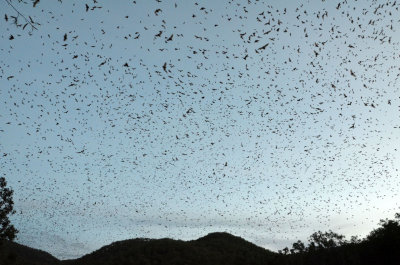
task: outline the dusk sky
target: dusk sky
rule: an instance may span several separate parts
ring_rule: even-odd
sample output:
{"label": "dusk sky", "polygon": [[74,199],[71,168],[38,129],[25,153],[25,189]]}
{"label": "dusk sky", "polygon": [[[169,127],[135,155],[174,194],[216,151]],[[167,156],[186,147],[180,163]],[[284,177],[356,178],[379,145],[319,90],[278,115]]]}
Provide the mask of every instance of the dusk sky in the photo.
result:
{"label": "dusk sky", "polygon": [[[374,228],[381,218],[391,217],[400,210],[400,11],[400,1],[246,1],[169,1],[165,0],[109,1],[57,1],[43,0],[35,5],[3,0],[0,4],[0,147],[1,161],[0,176],[4,176],[13,190],[16,214],[12,216],[12,222],[19,231],[16,242],[44,250],[61,259],[80,257],[114,241],[140,237],[191,240],[215,231],[225,231],[244,238],[260,246],[276,251],[300,239],[305,241],[312,232],[332,230],[347,236],[364,236]],[[37,22],[34,29],[19,15],[17,26],[12,22],[16,12],[9,2],[30,21]]]}

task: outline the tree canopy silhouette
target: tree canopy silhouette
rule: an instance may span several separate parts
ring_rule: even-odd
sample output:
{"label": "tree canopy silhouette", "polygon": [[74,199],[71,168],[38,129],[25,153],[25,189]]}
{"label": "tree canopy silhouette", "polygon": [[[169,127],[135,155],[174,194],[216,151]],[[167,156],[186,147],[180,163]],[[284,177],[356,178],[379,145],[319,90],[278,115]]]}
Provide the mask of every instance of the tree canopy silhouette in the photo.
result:
{"label": "tree canopy silhouette", "polygon": [[11,223],[9,219],[9,216],[15,213],[13,206],[14,205],[13,198],[13,190],[7,187],[7,183],[4,177],[0,177],[0,240],[8,239],[9,240],[14,240],[18,231]]}
{"label": "tree canopy silhouette", "polygon": [[325,232],[318,231],[312,234],[309,238],[309,243],[307,247],[300,240],[294,243],[291,250],[287,247],[279,251],[282,257],[281,264],[289,265],[293,264],[326,265],[347,265],[351,264],[358,265],[399,264],[400,256],[399,248],[400,244],[400,213],[397,212],[394,219],[386,219],[380,220],[379,227],[370,232],[368,236],[363,239],[353,236],[350,240],[346,240],[344,236],[331,231]]}
{"label": "tree canopy silhouette", "polygon": [[400,214],[396,214],[395,219],[391,220],[385,219],[380,221],[379,226],[363,239],[353,236],[350,240],[346,240],[344,236],[331,231],[325,232],[318,231],[309,236],[308,247],[300,240],[294,243],[292,250],[287,247],[278,254],[255,245],[239,237],[223,232],[212,233],[196,240],[186,241],[165,238],[157,239],[139,238],[115,242],[78,259],[61,261],[43,251],[37,250],[9,241],[4,241],[3,251],[0,248],[0,265],[3,260],[8,260],[7,265],[100,265],[124,264],[128,265],[145,264],[179,265],[187,264],[198,265],[217,264],[282,265],[398,265],[400,258],[399,248],[400,244]]}

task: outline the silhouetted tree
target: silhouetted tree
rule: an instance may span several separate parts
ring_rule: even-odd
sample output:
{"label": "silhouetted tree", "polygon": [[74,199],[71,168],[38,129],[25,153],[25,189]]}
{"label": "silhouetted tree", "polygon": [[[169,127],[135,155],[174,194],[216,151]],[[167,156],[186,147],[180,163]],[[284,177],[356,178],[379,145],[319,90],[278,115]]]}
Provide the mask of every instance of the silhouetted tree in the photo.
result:
{"label": "silhouetted tree", "polygon": [[309,240],[310,242],[310,247],[313,249],[320,249],[336,247],[344,244],[345,243],[344,236],[333,232],[330,229],[330,231],[322,233],[321,231],[316,232],[311,235]]}
{"label": "silhouetted tree", "polygon": [[6,239],[11,240],[15,238],[18,231],[11,223],[9,219],[9,215],[11,215],[15,213],[13,209],[13,204],[14,204],[12,196],[14,191],[6,187],[7,185],[6,181],[4,177],[0,177],[0,240]]}
{"label": "silhouetted tree", "polygon": [[[356,236],[352,236],[350,240],[346,241],[343,235],[340,235],[331,231],[323,232],[319,231],[312,234],[309,239],[309,244],[306,248],[300,240],[294,243],[289,255],[281,255],[278,264],[293,265],[379,265],[383,264],[388,265],[398,265],[400,260],[400,253],[399,249],[400,243],[400,213],[396,213],[395,219],[391,220],[386,219],[380,220],[379,227],[375,229],[364,239],[360,239]],[[282,254],[285,252],[281,250],[278,252]]]}
{"label": "silhouetted tree", "polygon": [[398,239],[395,237],[399,235],[398,234],[400,230],[400,213],[396,213],[395,216],[395,220],[381,219],[379,225],[382,226],[376,229],[375,229],[368,235],[367,240],[374,241],[382,239]]}
{"label": "silhouetted tree", "polygon": [[353,244],[358,244],[362,242],[362,238],[361,240],[358,236],[351,236],[351,238],[349,242],[346,243]]}
{"label": "silhouetted tree", "polygon": [[293,243],[292,248],[290,251],[292,254],[297,253],[302,253],[304,252],[306,248],[303,242],[299,240],[297,242]]}
{"label": "silhouetted tree", "polygon": [[376,264],[398,264],[400,257],[400,253],[399,249],[400,243],[400,214],[396,212],[395,219],[391,220],[386,219],[384,220],[380,220],[380,227],[374,230],[369,234],[364,242],[366,246],[365,251],[365,260],[372,261]]}
{"label": "silhouetted tree", "polygon": [[286,247],[280,251],[278,252],[281,254],[285,255],[289,254],[289,250],[288,247]]}

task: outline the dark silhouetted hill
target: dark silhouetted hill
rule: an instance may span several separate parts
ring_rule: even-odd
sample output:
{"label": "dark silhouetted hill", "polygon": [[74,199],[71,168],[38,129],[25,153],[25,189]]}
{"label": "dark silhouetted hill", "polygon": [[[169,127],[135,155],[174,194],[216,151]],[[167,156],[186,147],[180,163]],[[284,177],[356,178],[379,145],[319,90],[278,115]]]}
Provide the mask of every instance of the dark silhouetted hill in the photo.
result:
{"label": "dark silhouetted hill", "polygon": [[311,235],[307,246],[300,241],[295,242],[292,249],[286,248],[278,254],[257,246],[239,237],[226,233],[212,233],[198,239],[190,241],[175,240],[166,238],[162,239],[152,239],[140,238],[115,242],[80,258],[74,260],[60,261],[44,251],[34,249],[15,243],[5,241],[0,249],[0,265],[137,265],[229,265],[347,265],[400,265],[400,214],[396,214],[396,218],[392,220],[381,220],[380,227],[374,230],[363,240],[354,237],[349,241],[345,240],[343,236],[331,231],[324,232],[319,231]]}
{"label": "dark silhouetted hill", "polygon": [[0,264],[3,265],[59,265],[60,261],[56,258],[47,252],[35,249],[13,242],[7,240],[3,240],[5,241],[0,242]]}
{"label": "dark silhouetted hill", "polygon": [[144,265],[149,264],[178,265],[191,264],[195,265],[216,264],[224,265],[247,264],[262,265],[270,264],[279,255],[257,246],[239,237],[234,236],[227,233],[213,233],[197,240],[189,241],[185,241],[169,239],[137,239],[115,242],[79,259],[62,264],[84,265],[95,264],[99,265],[104,264],[110,265],[129,264],[137,264]]}

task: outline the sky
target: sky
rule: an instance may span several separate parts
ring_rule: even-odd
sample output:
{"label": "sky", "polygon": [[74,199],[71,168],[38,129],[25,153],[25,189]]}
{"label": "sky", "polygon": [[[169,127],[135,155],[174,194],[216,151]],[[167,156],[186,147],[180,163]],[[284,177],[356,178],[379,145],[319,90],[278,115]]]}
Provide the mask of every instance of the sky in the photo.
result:
{"label": "sky", "polygon": [[[230,1],[62,1],[43,0],[35,4],[10,1],[21,14],[16,26],[13,19],[18,13],[4,0],[0,4],[0,135],[1,173],[13,190],[16,214],[10,219],[19,231],[17,242],[46,251],[61,259],[77,258],[112,242],[136,237],[192,240],[214,231],[225,231],[244,238],[260,246],[276,251],[300,239],[304,241],[315,231],[333,230],[349,237],[353,235],[365,236],[384,218],[392,218],[400,209],[400,102],[399,75],[399,3],[392,1]],[[34,22],[35,29],[28,23],[23,18]]]}

